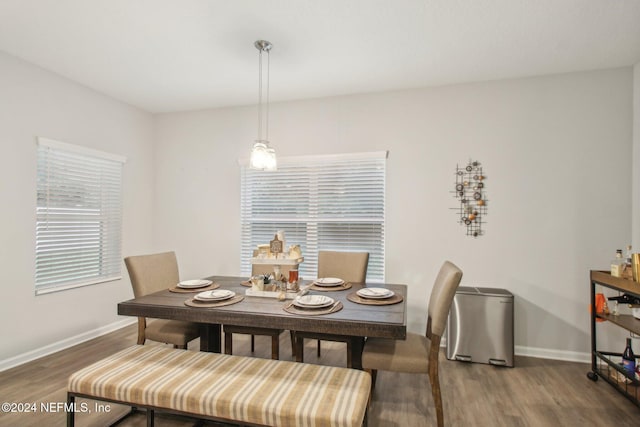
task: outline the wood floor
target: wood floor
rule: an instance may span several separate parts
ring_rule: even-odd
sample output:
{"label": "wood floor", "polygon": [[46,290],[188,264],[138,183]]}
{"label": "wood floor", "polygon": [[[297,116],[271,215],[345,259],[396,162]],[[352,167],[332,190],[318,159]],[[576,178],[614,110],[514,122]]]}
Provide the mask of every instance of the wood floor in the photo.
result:
{"label": "wood floor", "polygon": [[[585,376],[590,367],[585,364],[520,357],[516,357],[516,368],[501,368],[479,364],[470,364],[448,361],[441,352],[440,369],[446,426],[617,426],[640,426],[640,409],[618,393],[604,381],[592,382]],[[0,373],[0,401],[35,404],[36,413],[0,413],[0,426],[64,426],[66,421],[64,409],[56,406],[66,400],[66,380],[71,373],[97,360],[135,343],[135,325],[120,330],[60,352]],[[435,413],[427,376],[380,372],[369,415],[369,427],[415,427],[435,425]],[[99,412],[95,405],[100,402],[85,400],[92,413],[76,414],[76,426],[106,426],[128,411],[125,406],[102,403],[109,412]],[[321,359],[316,358],[314,341],[309,340],[305,350],[305,362],[346,366],[345,344],[323,342]],[[192,426],[195,420],[159,414],[156,418],[156,426]],[[256,357],[270,357],[270,342],[268,337],[256,337]],[[234,336],[234,354],[250,355],[248,337]],[[125,427],[146,426],[145,414],[135,414],[118,425]],[[281,359],[291,360],[291,349],[288,333],[281,336]],[[196,341],[190,344],[189,349],[197,350],[200,344]]]}

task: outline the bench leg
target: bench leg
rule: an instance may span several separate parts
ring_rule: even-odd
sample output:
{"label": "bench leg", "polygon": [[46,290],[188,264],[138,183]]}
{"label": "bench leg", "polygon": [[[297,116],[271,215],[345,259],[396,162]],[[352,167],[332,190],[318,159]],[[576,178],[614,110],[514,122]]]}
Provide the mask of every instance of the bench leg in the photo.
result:
{"label": "bench leg", "polygon": [[67,427],[74,427],[75,423],[75,413],[72,409],[73,405],[75,402],[75,396],[74,396],[69,393],[67,393],[67,406],[71,409],[67,411]]}

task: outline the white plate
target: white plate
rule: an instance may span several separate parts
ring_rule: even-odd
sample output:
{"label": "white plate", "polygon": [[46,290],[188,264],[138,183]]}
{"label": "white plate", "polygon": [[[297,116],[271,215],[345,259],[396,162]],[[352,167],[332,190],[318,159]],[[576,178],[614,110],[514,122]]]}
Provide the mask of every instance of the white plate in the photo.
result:
{"label": "white plate", "polygon": [[216,289],[218,290],[207,291],[199,293],[193,298],[200,301],[220,301],[228,299],[233,297],[237,294],[232,291],[224,289]]}
{"label": "white plate", "polygon": [[357,291],[357,295],[364,298],[375,299],[383,299],[391,297],[394,295],[394,292],[388,289],[384,288],[377,288],[373,287],[371,288],[363,288]]}
{"label": "white plate", "polygon": [[188,289],[191,288],[198,288],[210,285],[212,284],[212,281],[208,280],[198,279],[194,279],[196,280],[190,280],[182,281],[177,284],[177,287],[182,288]]}
{"label": "white plate", "polygon": [[303,308],[322,308],[327,307],[331,305],[335,302],[334,299],[323,295],[305,295],[294,298],[293,305]]}
{"label": "white plate", "polygon": [[319,278],[313,283],[319,286],[330,287],[343,285],[345,283],[344,280],[337,278]]}

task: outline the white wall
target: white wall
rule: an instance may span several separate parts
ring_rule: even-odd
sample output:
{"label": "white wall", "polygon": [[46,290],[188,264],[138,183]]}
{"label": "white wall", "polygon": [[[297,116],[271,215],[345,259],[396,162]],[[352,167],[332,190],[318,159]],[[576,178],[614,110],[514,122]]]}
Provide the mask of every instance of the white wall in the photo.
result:
{"label": "white wall", "polygon": [[[444,259],[451,259],[465,270],[464,284],[507,288],[516,295],[516,342],[522,354],[568,356],[585,353],[589,350],[588,269],[607,268],[612,252],[630,242],[632,225],[631,204],[632,146],[639,147],[640,67],[630,68],[535,78],[273,104],[271,110],[271,139],[281,155],[320,154],[389,149],[387,220],[387,281],[409,284],[409,329],[423,331],[426,302],[436,270]],[[41,135],[126,156],[123,256],[167,249],[177,250],[182,278],[239,273],[239,171],[236,159],[246,156],[256,133],[256,107],[244,107],[152,116],[0,52],[0,194],[4,203],[0,213],[0,263],[3,273],[0,304],[0,334],[7,345],[0,347],[0,369],[6,361],[104,328],[124,318],[116,316],[116,303],[132,296],[125,268],[122,281],[36,297],[33,292],[35,200],[35,136]],[[486,189],[490,199],[485,236],[475,239],[466,237],[453,212],[456,202],[451,193],[455,166],[472,158],[482,162],[487,176]],[[639,248],[637,207],[633,214],[634,244]]]}
{"label": "white wall", "polygon": [[[463,284],[506,288],[516,295],[516,344],[520,353],[583,359],[589,350],[589,269],[607,268],[613,253],[631,240],[632,70],[628,68],[544,77],[271,104],[270,139],[280,156],[388,150],[386,281],[409,284],[409,330],[424,331],[426,305],[432,282],[443,259],[453,260],[464,270]],[[247,155],[256,133],[256,109],[243,107],[156,116],[156,198],[154,232],[156,248],[177,250],[183,277],[239,273],[239,170],[236,160]],[[471,159],[482,162],[487,178],[488,212],[485,237],[467,238],[452,209],[457,205],[452,193],[455,167]]]}
{"label": "white wall", "polygon": [[57,349],[61,341],[68,343],[87,336],[124,319],[116,315],[116,302],[131,298],[133,294],[123,265],[123,280],[40,296],[34,296],[36,175],[36,136],[43,136],[126,156],[128,161],[124,169],[124,231],[123,250],[126,254],[150,251],[152,239],[153,152],[152,148],[153,120],[151,115],[97,93],[63,78],[0,52],[0,195],[2,202],[0,213],[0,269],[2,276],[0,283],[0,334],[3,344],[0,348],[0,367],[20,362],[24,357],[37,356],[47,349]]}

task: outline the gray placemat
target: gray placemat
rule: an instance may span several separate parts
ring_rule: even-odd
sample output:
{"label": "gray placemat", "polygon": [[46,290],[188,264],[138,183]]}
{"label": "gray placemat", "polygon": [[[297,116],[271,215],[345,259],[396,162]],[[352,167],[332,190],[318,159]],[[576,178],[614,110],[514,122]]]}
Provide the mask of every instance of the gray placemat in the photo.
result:
{"label": "gray placemat", "polygon": [[382,299],[365,298],[358,296],[356,292],[353,292],[347,295],[347,299],[352,302],[359,304],[370,305],[391,305],[399,303],[403,301],[403,297],[401,295],[395,294],[391,297]]}
{"label": "gray placemat", "polygon": [[337,286],[330,286],[332,287],[324,286],[319,286],[314,284],[313,283],[309,289],[317,291],[325,292],[336,291],[340,291],[350,289],[353,285],[349,282],[345,282],[344,284]]}
{"label": "gray placemat", "polygon": [[193,307],[210,308],[226,306],[235,304],[242,301],[244,299],[244,295],[237,295],[229,299],[221,301],[209,302],[204,302],[196,300],[192,298],[189,299],[184,302],[185,305]]}
{"label": "gray placemat", "polygon": [[179,293],[197,293],[216,289],[220,287],[220,285],[216,283],[212,283],[212,284],[203,287],[195,288],[181,288],[176,286],[168,289],[170,292]]}

